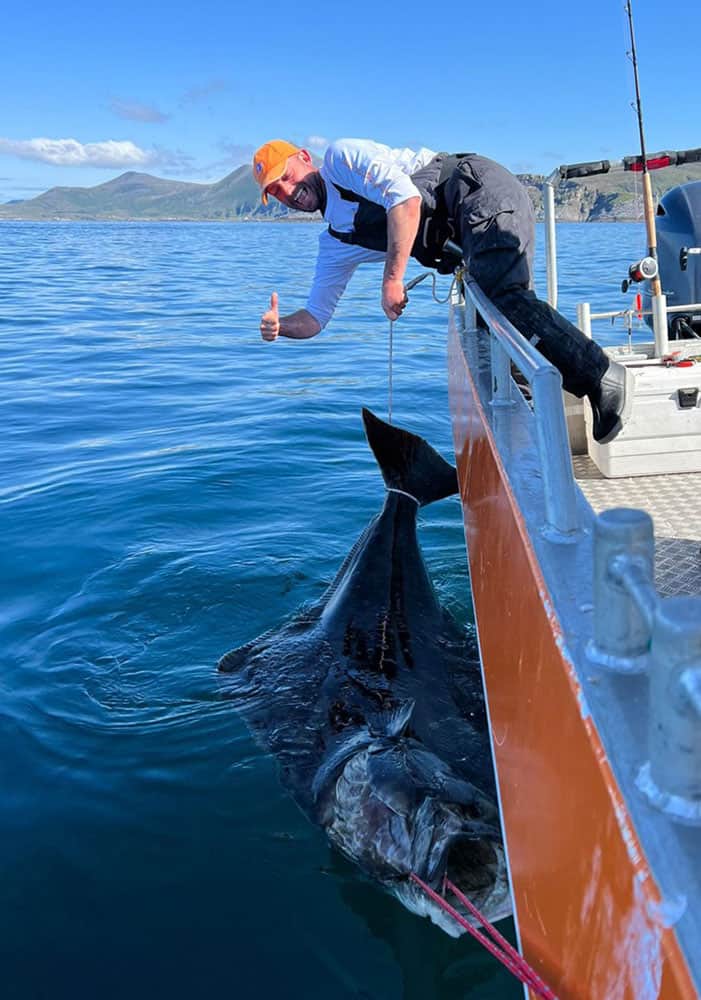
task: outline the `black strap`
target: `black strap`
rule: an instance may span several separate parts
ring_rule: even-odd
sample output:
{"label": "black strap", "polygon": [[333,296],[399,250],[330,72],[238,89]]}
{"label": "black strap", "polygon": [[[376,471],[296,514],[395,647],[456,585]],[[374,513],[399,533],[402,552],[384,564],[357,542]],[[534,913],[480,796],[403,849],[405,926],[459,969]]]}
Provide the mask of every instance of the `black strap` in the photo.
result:
{"label": "black strap", "polygon": [[344,188],[334,182],[331,182],[338,192],[343,200],[358,203],[364,198],[350,189]]}
{"label": "black strap", "polygon": [[[338,192],[343,200],[355,203],[360,203],[367,200],[350,189],[344,188],[334,182],[331,182]],[[329,234],[340,241],[346,244],[355,244],[354,231],[347,232],[343,232],[336,230],[329,224],[328,229]]]}
{"label": "black strap", "polygon": [[[411,254],[426,266],[437,267],[441,273],[447,273],[455,267],[456,260],[444,247],[445,240],[454,236],[454,228],[447,214],[440,189],[452,175],[463,159],[471,154],[463,153],[451,154],[437,153],[433,160],[440,160],[440,169],[435,188],[436,208],[425,220]],[[329,234],[344,244],[361,245],[371,249],[387,251],[386,212],[382,206],[349,189],[332,182],[342,199],[360,205],[354,221],[354,228],[349,232],[337,231],[329,224],[328,229]],[[419,168],[418,174],[425,168]]]}
{"label": "black strap", "polygon": [[463,153],[451,154],[441,153],[440,156],[444,157],[441,168],[437,184],[437,188],[441,187],[447,180],[458,166],[461,160],[468,156],[476,154]]}

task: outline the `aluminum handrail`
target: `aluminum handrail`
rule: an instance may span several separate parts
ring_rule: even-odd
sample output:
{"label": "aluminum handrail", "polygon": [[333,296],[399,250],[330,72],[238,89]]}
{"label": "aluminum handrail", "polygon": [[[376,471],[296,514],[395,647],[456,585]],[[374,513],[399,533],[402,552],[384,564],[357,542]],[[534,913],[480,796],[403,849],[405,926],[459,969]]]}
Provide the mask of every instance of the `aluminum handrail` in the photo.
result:
{"label": "aluminum handrail", "polygon": [[467,275],[463,281],[478,311],[495,334],[513,362],[531,384],[536,371],[554,368],[494,305],[474,279]]}
{"label": "aluminum handrail", "polygon": [[508,359],[521,371],[531,387],[539,462],[543,480],[545,509],[545,535],[555,541],[571,540],[579,530],[579,518],[571,453],[563,403],[561,375],[496,307],[471,276],[465,275],[463,280],[472,309],[480,314],[487,324],[492,348],[492,402],[494,406],[510,404],[512,380]]}
{"label": "aluminum handrail", "polygon": [[[615,311],[595,313],[590,313],[590,319],[594,320],[601,319],[609,319],[634,315],[640,317],[653,315],[653,309],[643,309],[639,310],[634,307]],[[667,313],[683,313],[692,310],[701,311],[701,303],[689,303],[685,304],[671,306],[667,305],[666,309]]]}
{"label": "aluminum handrail", "polygon": [[[701,310],[701,303],[685,303],[668,306],[665,295],[653,298],[653,310],[638,310],[633,307],[621,310],[592,313],[590,303],[580,302],[577,307],[577,325],[587,337],[592,338],[592,321],[597,320],[647,316],[652,315],[656,326],[654,331],[655,341],[655,357],[659,358],[664,357],[669,353],[670,345],[667,333],[667,325],[666,315],[673,313],[683,313],[693,310]],[[659,334],[661,327],[658,317],[662,317],[664,312],[664,321],[662,335]]]}

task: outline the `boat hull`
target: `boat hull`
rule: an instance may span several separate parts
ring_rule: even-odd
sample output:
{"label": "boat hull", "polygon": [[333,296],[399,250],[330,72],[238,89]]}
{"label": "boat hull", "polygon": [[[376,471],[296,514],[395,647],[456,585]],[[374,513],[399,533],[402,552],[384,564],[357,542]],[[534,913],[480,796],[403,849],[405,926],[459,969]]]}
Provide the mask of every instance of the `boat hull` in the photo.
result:
{"label": "boat hull", "polygon": [[518,930],[523,952],[561,1000],[690,998],[698,997],[672,927],[673,913],[665,911],[596,729],[591,720],[527,526],[511,487],[506,463],[519,461],[518,453],[500,454],[474,372],[470,370],[459,325],[452,321],[449,336],[449,379],[455,450],[463,509],[472,589],[483,667]]}

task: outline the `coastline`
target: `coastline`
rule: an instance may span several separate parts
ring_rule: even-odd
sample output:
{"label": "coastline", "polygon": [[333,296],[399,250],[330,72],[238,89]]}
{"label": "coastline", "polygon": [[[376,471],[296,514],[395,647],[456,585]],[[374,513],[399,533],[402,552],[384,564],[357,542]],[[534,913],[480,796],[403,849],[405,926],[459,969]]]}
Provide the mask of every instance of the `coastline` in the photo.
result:
{"label": "coastline", "polygon": [[[265,224],[301,224],[324,223],[323,219],[319,214],[311,217],[301,215],[293,217],[250,217],[222,219],[212,218],[192,218],[172,217],[152,218],[130,217],[71,217],[63,216],[59,217],[30,219],[18,217],[0,216],[0,225],[4,223],[48,224],[85,223],[148,224],[210,224],[219,225],[264,223]],[[556,223],[566,225],[583,225],[640,224],[645,221],[642,216],[638,218],[622,217],[608,217],[592,219],[556,219]],[[544,218],[540,215],[536,217],[536,224],[543,224]]]}

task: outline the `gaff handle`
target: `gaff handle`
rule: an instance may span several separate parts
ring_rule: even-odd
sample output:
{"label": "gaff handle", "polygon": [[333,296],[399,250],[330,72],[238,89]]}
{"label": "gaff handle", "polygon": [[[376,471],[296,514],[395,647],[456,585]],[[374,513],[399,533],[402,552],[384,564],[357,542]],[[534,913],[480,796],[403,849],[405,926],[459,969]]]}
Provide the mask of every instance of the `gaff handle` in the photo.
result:
{"label": "gaff handle", "polygon": [[561,165],[558,169],[559,175],[562,180],[578,177],[584,177],[608,173],[611,165],[609,160],[601,160],[568,165]]}
{"label": "gaff handle", "polygon": [[418,284],[431,274],[432,272],[426,271],[409,281],[405,286],[405,291],[407,292],[414,288]]}

